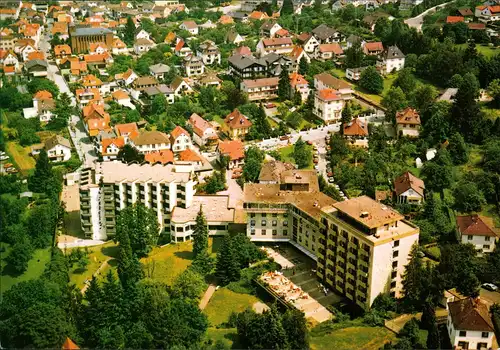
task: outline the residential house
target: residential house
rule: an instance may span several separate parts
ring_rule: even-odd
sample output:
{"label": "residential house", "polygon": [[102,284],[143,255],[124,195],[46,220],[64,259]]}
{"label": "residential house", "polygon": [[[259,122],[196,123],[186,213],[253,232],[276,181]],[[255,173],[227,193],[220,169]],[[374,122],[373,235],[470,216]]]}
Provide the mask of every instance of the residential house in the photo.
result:
{"label": "residential house", "polygon": [[296,62],[292,60],[289,56],[282,55],[274,53],[271,53],[261,58],[261,62],[265,62],[266,66],[266,71],[268,76],[272,76],[279,77],[283,69],[285,69],[289,72],[297,71],[295,69]]}
{"label": "residential house", "polygon": [[341,96],[341,98],[345,100],[349,100],[353,98],[354,91],[351,84],[348,83],[341,79],[336,78],[331,75],[327,73],[321,73],[314,76],[314,86],[316,90],[333,89],[337,91],[336,94]]}
{"label": "residential house", "polygon": [[350,140],[365,139],[368,137],[368,127],[367,123],[363,121],[356,117],[348,123],[344,123],[342,127],[343,127],[343,136]]}
{"label": "residential house", "polygon": [[136,137],[132,141],[133,145],[137,148],[139,152],[145,154],[156,151],[169,150],[171,147],[170,140],[167,134],[159,131],[143,131]]}
{"label": "residential house", "polygon": [[304,51],[310,54],[314,53],[316,49],[320,44],[320,43],[313,34],[307,33],[303,33],[299,35],[296,38],[299,44],[301,44],[304,49]]}
{"label": "residential house", "polygon": [[58,45],[54,46],[54,55],[56,59],[57,63],[58,61],[59,63],[62,58],[66,58],[67,56],[71,56],[71,50],[70,46],[66,44],[61,44],[63,45]]}
{"label": "residential house", "polygon": [[179,27],[181,30],[185,30],[189,32],[190,34],[194,36],[198,35],[199,31],[198,26],[195,21],[183,21]]}
{"label": "residential house", "polygon": [[314,53],[316,59],[319,60],[323,61],[328,60],[332,60],[337,58],[343,56],[343,51],[339,43],[331,43],[329,44],[320,44],[320,45],[316,47],[316,51]]}
{"label": "residential house", "polygon": [[152,48],[154,47],[154,43],[150,40],[145,38],[140,38],[135,40],[134,45],[134,51],[137,55],[141,55],[146,52],[147,52]]}
{"label": "residential house", "polygon": [[[19,53],[22,58],[24,62],[28,61],[28,55],[32,53],[33,52],[37,52],[37,49],[36,49],[34,44],[27,44],[22,46],[21,46],[16,50],[18,51],[15,50],[16,53]],[[18,40],[18,44],[20,43]]]}
{"label": "residential house", "polygon": [[115,79],[118,81],[123,82],[124,85],[127,86],[131,85],[139,76],[130,68],[127,71],[121,74],[119,74],[115,75]]}
{"label": "residential house", "polygon": [[102,104],[90,103],[83,107],[82,111],[84,119],[84,124],[87,130],[88,134],[92,137],[96,137],[101,132],[111,132],[112,130],[109,125],[110,121],[109,113],[105,112]]}
{"label": "residential house", "polygon": [[363,42],[362,45],[363,52],[367,55],[369,55],[376,56],[381,54],[384,50],[384,48],[382,42]]}
{"label": "residential house", "polygon": [[170,136],[171,150],[174,152],[179,152],[187,150],[185,149],[189,149],[193,148],[191,138],[188,132],[183,128],[179,126],[177,126],[170,132]]}
{"label": "residential house", "polygon": [[250,78],[256,77],[265,74],[267,68],[266,63],[262,60],[249,55],[244,55],[236,54],[228,58],[229,68],[229,74],[237,77],[241,79]]}
{"label": "residential house", "polygon": [[89,74],[82,78],[82,84],[85,89],[90,89],[92,88],[99,89],[101,94],[102,94],[101,87],[103,84],[101,80],[94,75],[93,74]]}
{"label": "residential house", "polygon": [[52,118],[55,107],[55,102],[51,93],[45,90],[42,90],[33,95],[33,107],[25,108],[23,110],[23,114],[24,118],[28,119],[30,118],[39,117],[40,122],[49,122]]}
{"label": "residential house", "polygon": [[227,25],[234,24],[234,20],[231,16],[227,15],[223,15],[219,18],[218,23],[222,25]]}
{"label": "residential house", "polygon": [[346,68],[346,75],[345,73],[346,78],[352,81],[359,81],[361,77],[361,73],[368,67],[361,67],[357,68]]}
{"label": "residential house", "polygon": [[478,298],[468,298],[448,303],[448,310],[447,327],[448,333],[452,347],[456,349],[491,349],[493,345],[493,341],[495,329],[489,311],[488,306]]}
{"label": "residential house", "polygon": [[290,54],[293,50],[294,46],[293,45],[292,39],[288,37],[278,38],[261,39],[257,45],[256,52],[262,56],[264,56],[270,53],[285,54]]}
{"label": "residential house", "polygon": [[187,163],[191,165],[200,166],[203,164],[203,159],[197,152],[192,149],[188,148],[185,149],[178,154],[178,161],[183,163]]}
{"label": "residential house", "polygon": [[154,78],[158,80],[162,80],[165,78],[165,74],[166,74],[170,71],[170,67],[167,65],[160,63],[159,63],[149,67],[150,73]]}
{"label": "residential house", "polygon": [[0,66],[3,66],[5,72],[5,67],[14,67],[14,70],[19,70],[19,61],[17,56],[13,51],[7,50],[0,50]]}
{"label": "residential house", "polygon": [[213,41],[207,40],[199,45],[199,49],[197,51],[197,56],[202,59],[204,65],[221,64],[221,55],[220,51],[218,47]]}
{"label": "residential house", "polygon": [[106,52],[107,53],[90,55],[84,55],[84,60],[87,64],[89,66],[96,68],[106,68],[108,65],[113,63],[113,58],[111,54]]}
{"label": "residential house", "polygon": [[423,204],[424,198],[425,186],[424,181],[407,171],[400,176],[394,180],[394,192],[396,199],[398,203],[419,204]]}
{"label": "residential house", "polygon": [[465,18],[462,16],[447,16],[446,21],[447,24],[453,24],[461,22],[465,22]]}
{"label": "residential house", "polygon": [[466,7],[462,8],[459,8],[457,11],[459,15],[464,17],[466,19],[466,23],[467,22],[473,19],[474,15],[474,13],[470,8]]}
{"label": "residential house", "polygon": [[122,90],[116,90],[111,94],[113,101],[120,105],[131,108],[132,109],[136,109],[135,105],[132,104],[130,97],[126,91]]}
{"label": "residential house", "polygon": [[205,146],[209,148],[215,146],[219,138],[217,133],[213,126],[207,121],[197,114],[193,113],[190,117],[187,123],[191,125],[193,132],[193,139],[196,144],[200,146]]}
{"label": "residential house", "polygon": [[409,137],[418,137],[421,124],[419,113],[415,109],[408,107],[403,110],[396,113],[396,132],[398,137],[408,136]]}
{"label": "residential house", "polygon": [[48,66],[47,61],[43,60],[35,59],[29,61],[25,63],[24,68],[28,76],[33,77],[31,78],[38,77],[46,77],[48,73]]}
{"label": "residential house", "polygon": [[218,143],[216,151],[218,155],[219,162],[222,162],[223,157],[227,157],[228,161],[228,168],[231,169],[243,167],[245,155],[245,151],[244,144],[239,140],[229,140],[227,141],[222,141]]}
{"label": "residential house", "polygon": [[337,43],[342,41],[342,36],[340,32],[330,27],[325,24],[322,24],[312,30],[312,33],[316,39],[320,44],[328,43],[337,42]]}
{"label": "residential house", "polygon": [[228,114],[224,120],[224,128],[227,132],[228,136],[232,139],[244,139],[249,132],[251,125],[252,127],[252,122],[236,108],[229,114]]}
{"label": "residential house", "polygon": [[198,85],[203,87],[207,87],[212,86],[216,88],[219,88],[222,82],[222,81],[217,75],[214,71],[209,73],[205,73],[202,77],[197,80]]}
{"label": "residential house", "polygon": [[100,148],[100,152],[104,161],[110,161],[116,159],[120,150],[123,148],[126,143],[124,138],[120,136],[115,138],[106,138],[101,141]]}
{"label": "residential house", "polygon": [[245,41],[245,39],[239,34],[237,32],[235,28],[231,28],[228,32],[226,37],[226,41],[231,44],[238,45]]}
{"label": "residential house", "polygon": [[150,76],[142,76],[144,77],[139,77],[133,81],[132,86],[134,90],[138,91],[142,91],[147,88],[150,87],[158,86],[160,84],[159,83],[154,77]]}
{"label": "residential house", "polygon": [[272,78],[248,79],[243,80],[241,83],[240,89],[248,95],[249,101],[255,101],[275,99],[278,97],[278,93],[279,77],[272,77]]}
{"label": "residential house", "polygon": [[36,50],[38,51],[30,52],[27,57],[27,61],[34,60],[45,60],[45,55],[43,52]]}
{"label": "residential house", "polygon": [[142,90],[142,93],[147,96],[147,97],[151,104],[155,97],[161,94],[165,96],[167,104],[173,104],[175,100],[175,94],[173,89],[169,86],[165,84],[158,84],[160,85],[146,87],[146,88]]}
{"label": "residential house", "polygon": [[499,236],[494,228],[494,224],[492,219],[478,214],[472,214],[470,215],[465,215],[457,216],[456,218],[458,241],[464,244],[473,244],[480,254],[493,252],[499,239]]}
{"label": "residential house", "polygon": [[56,36],[56,35],[62,40],[68,40],[69,38],[68,23],[64,22],[56,22],[52,24],[51,33],[52,37]]}
{"label": "residential house", "polygon": [[299,64],[303,58],[307,63],[311,63],[311,58],[305,51],[301,46],[294,46],[293,50],[292,51],[289,55],[289,56],[292,61],[292,66],[291,68],[293,72],[297,72],[299,68]]}
{"label": "residential house", "polygon": [[143,29],[141,29],[136,33],[135,38],[135,40],[142,39],[147,39],[149,41],[151,40],[150,35],[148,32]]}
{"label": "residential house", "polygon": [[491,22],[499,21],[500,19],[500,5],[489,6],[481,5],[482,6],[477,6],[475,9],[475,17],[477,17],[480,22],[488,23]]}
{"label": "residential house", "polygon": [[405,56],[397,46],[390,46],[382,55],[382,61],[377,62],[377,65],[382,66],[382,71],[385,75],[393,72],[398,71],[404,68]]}
{"label": "residential house", "polygon": [[115,125],[115,131],[116,135],[123,137],[126,143],[129,143],[129,141],[134,139],[135,137],[139,135],[139,129],[137,125],[137,123],[133,122],[131,123],[119,124]]}
{"label": "residential house", "polygon": [[186,74],[187,77],[203,75],[205,67],[202,58],[194,55],[189,55],[185,57],[184,56],[183,64],[184,70]]}
{"label": "residential house", "polygon": [[283,29],[277,22],[271,21],[266,21],[261,25],[260,30],[260,35],[261,37],[274,38],[276,33],[280,30]]}
{"label": "residential house", "polygon": [[77,101],[81,107],[87,106],[90,103],[94,103],[99,104],[103,101],[102,100],[99,89],[93,88],[91,89],[77,89],[75,95],[76,95],[76,99]]}
{"label": "residential house", "polygon": [[117,55],[128,54],[128,49],[126,45],[120,38],[114,36],[112,46],[112,51],[113,55]]}
{"label": "residential house", "polygon": [[344,106],[344,100],[341,94],[336,90],[328,88],[324,88],[326,89],[316,90],[314,98],[314,105],[313,114],[327,124],[334,122],[338,122],[341,117],[341,113]]}
{"label": "residential house", "polygon": [[253,11],[248,15],[248,19],[251,20],[260,20],[260,21],[264,20],[269,19],[269,17],[266,13],[259,11]]}
{"label": "residential house", "polygon": [[293,95],[297,93],[301,95],[302,102],[306,101],[309,95],[310,91],[309,85],[307,80],[302,75],[295,72],[291,74],[290,75],[291,96],[293,97]]}
{"label": "residential house", "polygon": [[172,83],[171,82],[171,87],[174,92],[174,96],[180,97],[186,94],[192,93],[194,90],[192,86],[188,83],[187,79],[180,77],[176,77]]}
{"label": "residential house", "polygon": [[63,137],[59,135],[55,135],[45,141],[44,146],[48,156],[49,160],[53,162],[60,162],[69,160],[71,157],[71,145],[70,141]]}
{"label": "residential house", "polygon": [[366,28],[367,27],[372,33],[374,32],[376,23],[379,19],[384,18],[389,19],[387,20],[391,21],[395,18],[384,12],[372,12],[370,11],[363,17],[362,22]]}
{"label": "residential house", "polygon": [[61,59],[60,68],[66,66],[69,62],[69,66],[70,82],[74,82],[78,80],[82,76],[86,75],[88,72],[87,62],[83,61],[78,61],[80,60],[76,57],[71,57],[66,61]]}
{"label": "residential house", "polygon": [[109,50],[107,45],[103,42],[97,42],[93,43],[90,43],[89,46],[89,54],[94,55],[99,54],[97,55],[101,55],[108,52]]}
{"label": "residential house", "polygon": [[192,55],[192,51],[185,41],[182,39],[178,39],[178,40],[175,46],[174,51],[176,55],[181,57],[185,57],[189,55]]}
{"label": "residential house", "polygon": [[173,32],[169,32],[166,36],[164,40],[164,43],[167,44],[172,45],[176,39],[176,34]]}
{"label": "residential house", "polygon": [[199,28],[206,29],[212,29],[217,28],[217,25],[210,20],[207,20],[207,21],[199,26]]}

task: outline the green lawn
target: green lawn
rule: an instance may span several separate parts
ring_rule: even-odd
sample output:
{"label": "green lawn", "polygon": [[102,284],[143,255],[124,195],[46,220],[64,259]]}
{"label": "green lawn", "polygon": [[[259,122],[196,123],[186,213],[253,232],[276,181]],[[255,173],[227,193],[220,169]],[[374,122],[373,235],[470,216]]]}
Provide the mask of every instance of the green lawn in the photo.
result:
{"label": "green lawn", "polygon": [[[293,145],[289,145],[289,146],[282,147],[278,149],[278,151],[281,157],[281,159],[283,162],[287,162],[295,164],[295,160],[293,157],[293,151],[294,147]],[[307,167],[307,169],[312,169],[313,167],[313,163],[311,163],[310,166]]]}
{"label": "green lawn", "polygon": [[23,147],[16,142],[7,142],[6,152],[10,157],[9,162],[13,163],[23,176],[29,175],[30,171],[35,168],[36,163],[34,158],[29,155],[30,149],[29,147]]}
{"label": "green lawn", "polygon": [[213,344],[220,340],[228,349],[232,348],[234,340],[237,336],[237,332],[235,328],[221,329],[223,328],[219,329],[212,327],[211,327],[207,329],[207,331],[206,338],[211,340]]}
{"label": "green lawn", "polygon": [[35,279],[41,276],[45,269],[46,265],[50,260],[50,248],[42,249],[36,249],[32,258],[29,262],[26,272],[21,275],[17,276],[9,272],[9,267],[4,260],[9,254],[9,247],[7,244],[1,243],[1,246],[6,248],[5,252],[0,253],[1,260],[0,265],[1,265],[2,273],[0,276],[0,294],[1,294],[9,289],[15,284],[24,281]]}
{"label": "green lawn", "polygon": [[351,327],[334,331],[326,335],[315,337],[311,337],[310,341],[311,349],[316,350],[343,349],[352,349],[377,350],[384,346],[385,343],[396,340],[396,335],[385,328],[381,327]]}
{"label": "green lawn", "polygon": [[[118,248],[116,244],[111,241],[102,245],[88,248],[90,253],[89,257],[89,261],[90,261],[85,270],[80,270],[76,265],[70,269],[70,282],[75,284],[78,288],[82,288],[86,279],[91,280],[93,275],[106,260],[110,259],[108,262],[111,266],[116,265],[114,259],[118,257]],[[100,271],[100,276],[105,276],[109,267]],[[70,253],[72,249],[67,249],[65,253],[68,254]]]}
{"label": "green lawn", "polygon": [[[476,44],[476,48],[478,52],[489,58],[490,57],[494,56],[500,53],[500,49],[496,48],[497,47],[483,46],[485,45]],[[469,45],[467,44],[458,44],[457,46],[462,47],[460,48],[465,48]]]}
{"label": "green lawn", "polygon": [[213,295],[204,311],[203,311],[207,316],[211,326],[216,326],[227,321],[232,312],[242,312],[248,308],[252,308],[253,304],[260,301],[258,298],[252,295],[236,293],[226,288],[219,288]]}

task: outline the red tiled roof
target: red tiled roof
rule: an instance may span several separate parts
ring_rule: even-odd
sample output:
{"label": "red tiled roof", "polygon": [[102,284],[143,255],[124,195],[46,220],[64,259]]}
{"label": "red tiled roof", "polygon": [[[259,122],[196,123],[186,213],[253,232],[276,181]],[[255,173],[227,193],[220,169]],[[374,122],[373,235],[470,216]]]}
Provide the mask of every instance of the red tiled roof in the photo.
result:
{"label": "red tiled roof", "polygon": [[368,136],[368,129],[366,123],[363,122],[357,118],[355,118],[349,123],[347,123],[343,125],[344,131],[344,135],[347,136]]}
{"label": "red tiled roof", "polygon": [[243,143],[239,140],[232,140],[230,141],[225,141],[219,142],[218,147],[218,149],[221,154],[229,156],[230,160],[236,160],[243,159],[245,156],[244,151],[244,147]]}
{"label": "red tiled roof", "polygon": [[4,73],[14,73],[15,71],[15,66],[8,66],[4,65],[3,68]]}
{"label": "red tiled roof", "polygon": [[130,135],[128,136],[132,139],[139,135],[139,130],[136,123],[134,121],[133,123],[119,124],[115,125],[115,129],[118,135],[123,136]]}
{"label": "red tiled roof", "polygon": [[291,74],[290,75],[290,79],[291,87],[294,88],[298,85],[304,85],[308,84],[308,82],[301,74],[294,72]]}
{"label": "red tiled roof", "polygon": [[264,46],[275,46],[280,45],[278,46],[285,45],[292,45],[293,43],[291,38],[287,37],[282,37],[284,38],[275,38],[263,39],[263,42]]}
{"label": "red tiled roof", "polygon": [[251,55],[252,53],[250,48],[246,46],[240,46],[234,50],[234,54],[239,54],[243,56],[246,55]]}
{"label": "red tiled roof", "polygon": [[109,115],[108,113],[104,111],[104,106],[99,104],[89,103],[87,106],[83,107],[83,108],[82,112],[85,120],[89,118],[95,119],[98,118],[102,118],[106,119],[107,115],[109,119]]}
{"label": "red tiled roof", "polygon": [[80,349],[78,345],[76,345],[68,336],[62,346],[62,350],[76,350]]}
{"label": "red tiled roof", "polygon": [[179,153],[179,159],[180,161],[197,162],[201,162],[202,160],[201,156],[194,151],[190,149],[187,149]]}
{"label": "red tiled roof", "polygon": [[458,12],[463,16],[473,16],[473,13],[471,9],[469,8],[460,8],[462,9],[458,9]]}
{"label": "red tiled roof", "polygon": [[39,51],[35,51],[28,54],[27,58],[28,62],[29,60],[33,60],[37,59],[40,60],[44,60],[45,58],[45,56],[43,52]]}
{"label": "red tiled roof", "polygon": [[459,330],[470,331],[490,332],[494,332],[494,328],[487,305],[480,301],[480,299],[468,298],[449,303],[448,304],[449,313],[455,329]]}
{"label": "red tiled roof", "polygon": [[465,21],[464,17],[460,16],[448,16],[446,20],[446,23],[450,23],[448,24],[463,22]]}
{"label": "red tiled roof", "polygon": [[125,141],[123,137],[119,137],[115,138],[104,139],[101,141],[102,149],[102,153],[103,155],[107,155],[106,149],[112,144],[114,144],[117,148],[121,148],[125,145]]}
{"label": "red tiled roof", "polygon": [[458,225],[459,230],[462,235],[473,235],[484,236],[497,237],[496,233],[493,229],[493,221],[489,218],[475,214],[471,215],[461,216],[456,216],[457,227]]}
{"label": "red tiled roof", "polygon": [[319,98],[325,101],[330,101],[337,100],[341,99],[341,95],[337,93],[339,92],[338,91],[333,89],[323,89],[318,92]]}
{"label": "red tiled roof", "polygon": [[174,161],[174,155],[172,151],[170,150],[162,150],[164,151],[151,152],[146,154],[145,156],[145,160],[149,163],[158,163],[158,162],[165,165],[166,164],[175,162]]}
{"label": "red tiled roof", "polygon": [[45,90],[41,90],[34,94],[33,98],[38,100],[51,99],[53,98],[53,96],[49,91]]}
{"label": "red tiled roof", "polygon": [[319,45],[319,51],[322,52],[332,52],[336,55],[342,55],[343,53],[343,51],[341,47],[338,43],[333,43],[329,44],[323,44]]}
{"label": "red tiled roof", "polygon": [[206,129],[211,128],[211,127],[210,123],[194,112],[190,117],[188,122],[192,125],[194,133],[203,138],[203,134]]}
{"label": "red tiled roof", "polygon": [[170,135],[173,143],[177,138],[183,134],[187,136],[189,136],[189,134],[186,130],[179,126],[177,126],[171,131]]}
{"label": "red tiled roof", "polygon": [[484,23],[468,23],[468,28],[472,30],[482,30],[486,29],[486,24]]}
{"label": "red tiled roof", "polygon": [[275,35],[281,37],[289,36],[290,35],[289,31],[283,28],[282,28],[277,31],[276,31]]}
{"label": "red tiled roof", "polygon": [[128,94],[125,91],[121,90],[117,90],[112,93],[112,97],[117,100],[128,99],[130,98]]}
{"label": "red tiled roof", "polygon": [[369,52],[372,51],[383,51],[383,46],[382,42],[367,42],[369,43],[365,43],[364,48],[365,46],[365,50]]}
{"label": "red tiled roof", "polygon": [[488,10],[489,9],[491,13],[496,13],[500,12],[500,5],[496,5],[498,6],[488,6]]}
{"label": "red tiled roof", "polygon": [[64,52],[66,54],[71,54],[71,48],[70,46],[66,44],[61,44],[63,45],[57,45],[54,47],[54,51],[55,55],[60,55]]}
{"label": "red tiled roof", "polygon": [[97,42],[95,43],[90,43],[89,47],[89,51],[91,52],[95,52],[99,47],[102,47],[106,52],[108,49],[107,45],[103,42]]}
{"label": "red tiled roof", "polygon": [[227,126],[231,129],[251,128],[252,122],[244,115],[237,109],[234,109],[231,113],[227,115],[224,121]]}
{"label": "red tiled roof", "polygon": [[185,42],[183,40],[179,40],[176,45],[175,47],[175,51],[177,52],[181,50],[184,46]]}
{"label": "red tiled roof", "polygon": [[258,11],[254,11],[247,17],[250,19],[260,20],[262,19],[269,18],[269,16],[265,13]]}

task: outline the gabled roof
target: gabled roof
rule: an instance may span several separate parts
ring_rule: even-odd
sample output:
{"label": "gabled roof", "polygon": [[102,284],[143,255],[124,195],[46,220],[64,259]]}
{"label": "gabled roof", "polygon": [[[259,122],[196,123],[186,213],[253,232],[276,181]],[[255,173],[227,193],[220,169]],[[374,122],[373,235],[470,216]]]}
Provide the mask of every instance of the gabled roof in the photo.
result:
{"label": "gabled roof", "polygon": [[473,16],[474,14],[470,8],[461,8],[457,10],[459,11],[458,12],[463,16]]}
{"label": "gabled roof", "polygon": [[457,225],[461,234],[464,235],[473,235],[484,236],[497,237],[496,233],[493,229],[493,220],[490,218],[475,214],[471,215],[457,216],[456,219]]}
{"label": "gabled roof", "polygon": [[385,58],[388,59],[398,59],[405,58],[405,56],[400,49],[396,46],[390,46],[385,53]]}
{"label": "gabled roof", "polygon": [[352,89],[352,86],[348,83],[343,80],[337,78],[325,72],[324,72],[314,76],[314,79],[320,81],[325,85],[333,89],[337,90],[348,89]]}
{"label": "gabled roof", "polygon": [[142,145],[163,144],[170,144],[170,141],[168,135],[162,132],[158,131],[144,131],[139,134],[133,141],[135,145]]}
{"label": "gabled roof", "polygon": [[176,34],[173,32],[169,32],[166,36],[164,40],[164,42],[169,44],[173,42],[176,38]]}
{"label": "gabled roof", "polygon": [[263,23],[260,28],[262,30],[269,30],[273,28],[277,23],[278,22],[272,21],[267,21]]}
{"label": "gabled roof", "polygon": [[294,72],[290,74],[290,83],[292,88],[294,88],[298,85],[308,85],[308,82],[301,74]]}
{"label": "gabled roof", "polygon": [[63,137],[59,135],[55,135],[45,141],[45,150],[49,150],[53,148],[58,145],[60,145],[68,148],[71,149],[71,145],[70,141]]}
{"label": "gabled roof", "polygon": [[248,55],[234,54],[228,58],[229,63],[230,63],[234,66],[239,69],[245,69],[253,65],[259,65],[263,67],[267,66],[261,61],[250,55]]}
{"label": "gabled roof", "polygon": [[360,118],[354,118],[350,123],[346,123],[343,125],[344,131],[344,135],[347,136],[358,136],[363,137],[368,136],[368,131],[367,124],[359,119]]}
{"label": "gabled roof", "polygon": [[266,13],[258,11],[254,11],[247,17],[250,19],[256,20],[260,20],[269,18],[269,17]]}
{"label": "gabled roof", "polygon": [[244,148],[244,144],[239,140],[231,140],[227,141],[223,141],[219,142],[218,146],[218,151],[223,155],[229,156],[230,161],[231,160],[237,160],[242,159],[245,157]]}
{"label": "gabled roof", "polygon": [[409,172],[406,172],[394,180],[394,189],[397,196],[398,196],[410,189],[412,189],[416,192],[423,197],[424,195],[425,185],[423,181],[415,176]]}
{"label": "gabled roof", "polygon": [[27,58],[28,62],[30,60],[44,60],[45,58],[45,56],[43,52],[39,51],[33,51],[28,54]]}
{"label": "gabled roof", "polygon": [[122,48],[126,48],[126,44],[119,38],[114,38],[113,41],[113,45],[112,43],[113,48],[118,48],[116,49]]}
{"label": "gabled roof", "polygon": [[195,162],[200,162],[203,160],[200,155],[191,149],[187,149],[179,153],[179,159],[180,161]]}
{"label": "gabled roof", "polygon": [[343,51],[341,47],[338,43],[333,43],[329,44],[320,44],[319,47],[318,46],[320,52],[332,52],[336,55],[342,55],[343,53]]}
{"label": "gabled roof", "polygon": [[181,51],[181,49],[186,48],[190,50],[189,46],[185,43],[185,41],[181,39],[181,40],[178,41],[176,45],[174,50],[177,52]]}
{"label": "gabled roof", "polygon": [[183,128],[179,126],[176,126],[170,133],[172,143],[180,136],[183,134],[189,137],[190,137],[189,133]]}
{"label": "gabled roof", "polygon": [[366,42],[364,45],[364,47],[365,51],[369,52],[376,51],[383,51],[383,46],[382,42]]}
{"label": "gabled roof", "polygon": [[396,123],[399,124],[409,124],[420,125],[421,123],[419,113],[414,109],[410,107],[408,107],[403,110],[396,113]]}
{"label": "gabled roof", "polygon": [[315,37],[320,40],[325,40],[335,35],[337,32],[336,30],[330,27],[325,24],[322,24],[312,30],[312,35],[313,33]]}
{"label": "gabled roof", "polygon": [[121,100],[130,99],[130,96],[123,90],[117,90],[112,93],[112,97],[117,100]]}
{"label": "gabled roof", "polygon": [[89,51],[91,52],[95,52],[99,47],[103,48],[106,52],[108,49],[107,45],[103,42],[97,42],[95,43],[90,43],[89,47]]}
{"label": "gabled roof", "polygon": [[76,345],[68,336],[62,346],[62,350],[76,350],[80,349],[78,345]]}
{"label": "gabled roof", "polygon": [[146,38],[140,38],[135,40],[134,45],[145,45],[150,46],[154,45],[154,43]]}
{"label": "gabled roof", "polygon": [[342,98],[338,91],[334,89],[326,88],[328,89],[323,89],[318,91],[318,96],[321,100],[326,101],[331,101],[338,100]]}
{"label": "gabled roof", "polygon": [[170,71],[170,67],[167,65],[160,63],[159,63],[149,67],[150,72],[157,74],[161,74],[166,73]]}
{"label": "gabled roof", "polygon": [[99,104],[91,103],[84,107],[83,108],[82,112],[85,120],[90,117],[96,118],[95,117],[106,119],[106,116],[109,116],[107,112],[104,111],[104,106]]}
{"label": "gabled roof", "polygon": [[188,29],[194,29],[198,28],[198,24],[197,26],[196,22],[192,21],[184,21],[183,20],[182,25]]}
{"label": "gabled roof", "polygon": [[231,113],[227,115],[224,121],[227,126],[232,129],[235,129],[248,128],[252,126],[252,122],[236,108]]}
{"label": "gabled roof", "polygon": [[146,154],[145,157],[145,161],[152,164],[156,163],[160,163],[164,165],[175,162],[174,161],[174,155],[172,151],[170,150],[164,150],[160,151],[152,152]]}
{"label": "gabled roof", "polygon": [[67,54],[71,54],[71,48],[70,46],[66,44],[61,44],[63,45],[57,45],[54,47],[54,51],[55,55],[61,55],[62,53]]}
{"label": "gabled roof", "polygon": [[455,329],[459,330],[487,332],[494,332],[494,327],[489,312],[488,307],[478,299],[468,298],[449,303],[448,304],[449,313]]}
{"label": "gabled roof", "polygon": [[82,85],[85,87],[96,86],[100,86],[102,85],[102,81],[94,75],[92,74],[90,74],[82,78]]}
{"label": "gabled roof", "polygon": [[447,16],[446,23],[452,24],[455,23],[464,22],[465,20],[466,19],[462,16]]}
{"label": "gabled roof", "polygon": [[118,136],[128,136],[132,139],[139,135],[139,130],[137,124],[134,122],[130,123],[120,124],[115,125],[115,130]]}
{"label": "gabled roof", "polygon": [[210,123],[194,112],[190,117],[188,122],[192,125],[193,131],[196,134],[201,137],[203,137],[203,135],[204,131],[212,127]]}
{"label": "gabled roof", "polygon": [[263,45],[267,47],[270,46],[274,46],[291,45],[293,44],[292,39],[288,37],[285,37],[281,38],[274,38],[262,39],[262,41]]}
{"label": "gabled roof", "polygon": [[53,97],[52,93],[46,90],[41,90],[39,91],[33,95],[33,99],[41,100],[46,99],[52,99]]}
{"label": "gabled roof", "polygon": [[125,141],[123,137],[118,137],[114,138],[110,138],[104,139],[101,141],[102,150],[102,154],[105,155],[107,154],[106,149],[113,144],[114,145],[118,148],[120,149],[125,145]]}

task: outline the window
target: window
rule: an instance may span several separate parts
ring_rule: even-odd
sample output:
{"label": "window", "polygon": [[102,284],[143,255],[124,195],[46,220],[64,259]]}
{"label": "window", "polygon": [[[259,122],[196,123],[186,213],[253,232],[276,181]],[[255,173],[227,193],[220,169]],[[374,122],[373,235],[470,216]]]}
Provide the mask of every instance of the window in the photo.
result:
{"label": "window", "polygon": [[283,224],[283,226],[288,226],[288,221],[284,221]]}
{"label": "window", "polygon": [[287,236],[288,231],[287,230],[283,230],[283,235],[286,236]]}
{"label": "window", "polygon": [[394,282],[391,282],[390,288],[392,289],[396,287],[396,281],[392,281]]}
{"label": "window", "polygon": [[459,336],[462,337],[466,337],[466,333],[468,332],[465,331],[459,331]]}
{"label": "window", "polygon": [[399,254],[399,251],[394,251],[393,254],[393,258],[397,258]]}
{"label": "window", "polygon": [[481,337],[484,338],[488,338],[489,336],[489,332],[482,332],[482,333]]}
{"label": "window", "polygon": [[288,213],[284,213],[283,216],[285,218],[287,218],[288,217]]}
{"label": "window", "polygon": [[253,218],[257,215],[254,213],[250,213],[250,217]]}
{"label": "window", "polygon": [[469,345],[469,343],[467,342],[462,341],[458,342],[458,347],[462,349],[468,349]]}
{"label": "window", "polygon": [[391,278],[393,279],[396,278],[397,274],[397,271],[393,271],[391,274]]}
{"label": "window", "polygon": [[308,247],[308,240],[305,241],[305,246]]}
{"label": "window", "polygon": [[395,260],[392,264],[392,268],[397,268],[398,264],[397,260],[396,262]]}
{"label": "window", "polygon": [[486,349],[488,348],[488,344],[486,343],[478,343],[477,348],[478,349]]}
{"label": "window", "polygon": [[490,236],[486,236],[485,239],[485,241],[490,241]]}
{"label": "window", "polygon": [[302,242],[302,236],[299,236],[299,242]]}
{"label": "window", "polygon": [[273,213],[272,216],[273,217],[277,217],[277,213]]}
{"label": "window", "polygon": [[483,249],[490,249],[490,245],[483,245]]}
{"label": "window", "polygon": [[472,240],[473,238],[472,234],[471,236],[470,234],[468,237],[468,240]]}
{"label": "window", "polygon": [[277,220],[273,220],[272,222],[272,226],[277,226]]}
{"label": "window", "polygon": [[256,221],[254,220],[250,220],[250,224],[251,226],[255,226]]}
{"label": "window", "polygon": [[261,223],[262,226],[266,226],[267,224],[266,220],[262,220]]}
{"label": "window", "polygon": [[399,247],[400,240],[399,242],[399,240],[395,240],[397,241],[394,241],[394,247]]}
{"label": "window", "polygon": [[252,235],[255,235],[255,229],[252,228],[250,231],[251,236]]}
{"label": "window", "polygon": [[312,242],[315,242],[316,241],[315,236],[312,236]]}
{"label": "window", "polygon": [[262,235],[266,235],[266,230],[264,229],[262,229],[261,232]]}
{"label": "window", "polygon": [[277,230],[273,229],[272,231],[272,235],[274,236],[277,235]]}

